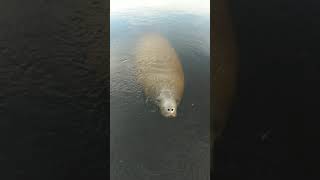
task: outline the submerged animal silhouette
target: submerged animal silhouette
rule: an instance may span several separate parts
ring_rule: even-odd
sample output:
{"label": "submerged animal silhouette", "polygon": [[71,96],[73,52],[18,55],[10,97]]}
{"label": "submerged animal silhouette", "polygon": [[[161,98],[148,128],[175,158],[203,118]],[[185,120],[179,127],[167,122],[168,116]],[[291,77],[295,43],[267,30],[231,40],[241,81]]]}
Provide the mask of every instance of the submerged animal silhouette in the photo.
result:
{"label": "submerged animal silhouette", "polygon": [[161,114],[165,117],[177,117],[177,108],[181,101],[184,91],[184,75],[183,68],[175,51],[171,46],[168,40],[159,34],[155,33],[148,33],[141,37],[138,41],[136,49],[136,59],[135,59],[137,71],[137,78],[139,83],[143,86],[145,95],[152,100],[159,107]]}

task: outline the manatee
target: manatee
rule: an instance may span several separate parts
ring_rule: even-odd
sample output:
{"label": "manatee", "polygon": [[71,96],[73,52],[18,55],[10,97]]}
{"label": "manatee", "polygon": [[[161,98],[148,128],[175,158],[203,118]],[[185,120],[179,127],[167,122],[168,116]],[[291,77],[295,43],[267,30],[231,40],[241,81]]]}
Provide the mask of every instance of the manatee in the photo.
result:
{"label": "manatee", "polygon": [[184,75],[183,68],[176,52],[167,39],[163,36],[157,33],[147,33],[140,37],[137,43],[135,51],[135,61],[137,73],[137,78],[138,82],[143,88],[145,96],[153,102],[159,109],[161,114],[165,117],[169,118],[173,118],[177,116],[177,108],[181,102],[183,96],[184,90]]}

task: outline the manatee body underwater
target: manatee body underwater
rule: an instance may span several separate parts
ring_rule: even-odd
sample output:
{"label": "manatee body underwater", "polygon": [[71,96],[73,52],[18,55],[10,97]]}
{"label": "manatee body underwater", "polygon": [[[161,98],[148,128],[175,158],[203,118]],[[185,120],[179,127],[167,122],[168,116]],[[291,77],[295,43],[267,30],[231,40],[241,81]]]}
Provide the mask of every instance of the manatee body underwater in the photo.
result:
{"label": "manatee body underwater", "polygon": [[143,87],[145,96],[150,99],[153,103],[157,105],[159,109],[161,114],[165,117],[170,118],[175,118],[177,115],[177,108],[181,102],[184,91],[184,75],[183,68],[181,64],[177,54],[174,49],[170,44],[168,40],[163,36],[157,33],[149,33],[140,37],[137,43],[135,55],[135,61],[137,73],[137,80],[139,84]]}

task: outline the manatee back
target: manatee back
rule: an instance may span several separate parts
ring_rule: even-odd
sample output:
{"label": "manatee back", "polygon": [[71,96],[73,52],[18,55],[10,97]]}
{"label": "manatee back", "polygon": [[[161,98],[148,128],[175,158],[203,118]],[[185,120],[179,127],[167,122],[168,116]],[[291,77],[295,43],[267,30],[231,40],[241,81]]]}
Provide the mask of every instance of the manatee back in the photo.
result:
{"label": "manatee back", "polygon": [[139,83],[144,87],[145,94],[155,98],[159,96],[161,90],[169,90],[174,96],[177,102],[179,103],[182,97],[184,89],[184,75],[182,66],[177,55],[175,51],[171,46],[168,40],[158,34],[151,33],[141,37],[138,42],[136,48],[136,59],[137,75]]}

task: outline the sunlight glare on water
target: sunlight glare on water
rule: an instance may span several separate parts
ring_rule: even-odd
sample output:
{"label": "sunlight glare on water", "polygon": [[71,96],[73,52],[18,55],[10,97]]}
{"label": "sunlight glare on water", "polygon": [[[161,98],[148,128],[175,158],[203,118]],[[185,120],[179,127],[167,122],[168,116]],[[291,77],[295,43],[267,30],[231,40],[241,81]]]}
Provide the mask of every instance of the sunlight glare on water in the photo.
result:
{"label": "sunlight glare on water", "polygon": [[110,3],[110,11],[111,13],[122,12],[126,11],[130,9],[138,9],[145,8],[143,9],[151,8],[155,8],[159,10],[174,11],[182,11],[195,14],[201,14],[206,15],[210,14],[210,0],[111,0]]}

